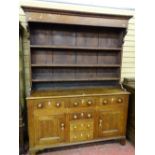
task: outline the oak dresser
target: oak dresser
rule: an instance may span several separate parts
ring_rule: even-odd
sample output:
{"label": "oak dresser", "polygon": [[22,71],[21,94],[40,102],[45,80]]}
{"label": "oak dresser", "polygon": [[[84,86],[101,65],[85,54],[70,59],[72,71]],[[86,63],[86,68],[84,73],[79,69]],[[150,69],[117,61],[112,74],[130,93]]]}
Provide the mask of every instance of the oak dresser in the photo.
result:
{"label": "oak dresser", "polygon": [[27,98],[28,121],[29,137],[29,146],[30,154],[34,155],[40,150],[50,148],[94,142],[117,139],[123,144],[125,144],[126,132],[126,124],[128,108],[128,102],[129,92],[123,89],[120,83],[121,76],[122,48],[124,38],[130,16],[114,15],[110,15],[95,13],[48,9],[28,7],[22,7],[26,13],[30,38],[30,51],[31,89],[30,94]]}

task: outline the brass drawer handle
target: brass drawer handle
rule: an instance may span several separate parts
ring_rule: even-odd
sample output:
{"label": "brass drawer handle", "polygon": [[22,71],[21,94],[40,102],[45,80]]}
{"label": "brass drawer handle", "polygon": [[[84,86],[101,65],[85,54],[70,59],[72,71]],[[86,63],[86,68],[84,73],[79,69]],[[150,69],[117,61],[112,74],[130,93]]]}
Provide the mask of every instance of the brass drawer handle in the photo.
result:
{"label": "brass drawer handle", "polygon": [[61,126],[61,130],[64,130],[65,126],[65,125],[66,124],[62,123],[59,125]]}
{"label": "brass drawer handle", "polygon": [[39,108],[43,108],[43,104],[41,103],[40,103],[36,106]]}
{"label": "brass drawer handle", "polygon": [[76,124],[73,128],[76,129],[77,129],[77,128]]}
{"label": "brass drawer handle", "polygon": [[88,124],[87,127],[90,128],[90,124]]}
{"label": "brass drawer handle", "polygon": [[74,135],[74,139],[77,139],[76,135],[75,137]]}
{"label": "brass drawer handle", "polygon": [[103,100],[103,104],[105,105],[109,103],[108,102],[107,100]]}
{"label": "brass drawer handle", "polygon": [[86,116],[89,118],[93,117],[92,116],[90,113]]}
{"label": "brass drawer handle", "polygon": [[60,107],[61,105],[60,101],[59,103],[58,101],[56,104],[56,107]]}
{"label": "brass drawer handle", "polygon": [[99,122],[99,127],[102,127],[102,122],[104,121],[100,119]]}
{"label": "brass drawer handle", "polygon": [[101,119],[98,121],[101,123],[104,121]]}
{"label": "brass drawer handle", "polygon": [[48,106],[52,105],[51,104],[50,100],[49,102],[48,100]]}
{"label": "brass drawer handle", "polygon": [[78,102],[74,102],[74,106],[78,106],[80,104]]}
{"label": "brass drawer handle", "polygon": [[72,117],[75,119],[77,119],[78,118],[76,114]]}
{"label": "brass drawer handle", "polygon": [[84,113],[82,111],[81,116],[82,117],[84,117]]}
{"label": "brass drawer handle", "polygon": [[61,127],[64,127],[66,125],[63,123],[61,123]]}
{"label": "brass drawer handle", "polygon": [[120,103],[124,102],[123,101],[123,99],[122,98],[118,98],[117,102]]}
{"label": "brass drawer handle", "polygon": [[92,105],[92,103],[93,103],[90,99],[87,103],[88,106]]}
{"label": "brass drawer handle", "polygon": [[107,100],[103,100],[103,104],[108,104],[108,101]]}

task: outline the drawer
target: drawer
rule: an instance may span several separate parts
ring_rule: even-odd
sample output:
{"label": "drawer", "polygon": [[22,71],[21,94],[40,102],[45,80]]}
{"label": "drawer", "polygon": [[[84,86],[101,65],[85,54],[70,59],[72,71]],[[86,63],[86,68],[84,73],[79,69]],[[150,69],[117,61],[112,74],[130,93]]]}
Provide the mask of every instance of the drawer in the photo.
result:
{"label": "drawer", "polygon": [[71,98],[69,102],[69,106],[70,108],[83,107],[91,107],[96,105],[96,99],[92,97],[85,97],[81,98]]}
{"label": "drawer", "polygon": [[71,121],[70,124],[70,132],[75,131],[81,131],[86,130],[84,131],[89,131],[94,129],[94,120],[74,120],[76,121]]}
{"label": "drawer", "polygon": [[90,132],[86,131],[82,131],[78,132],[70,132],[70,142],[75,142],[89,140],[93,139],[93,131],[88,131]]}
{"label": "drawer", "polygon": [[34,109],[39,110],[48,109],[52,109],[53,110],[65,108],[68,102],[68,100],[66,99],[46,99],[42,100],[36,100],[35,102]]}
{"label": "drawer", "polygon": [[100,97],[100,106],[106,106],[114,104],[120,104],[125,102],[125,100],[124,96],[102,96],[104,97]]}
{"label": "drawer", "polygon": [[93,113],[95,112],[79,112],[77,113],[76,111],[75,113],[71,113],[70,116],[69,114],[70,120],[74,120],[85,119],[94,119],[95,114]]}

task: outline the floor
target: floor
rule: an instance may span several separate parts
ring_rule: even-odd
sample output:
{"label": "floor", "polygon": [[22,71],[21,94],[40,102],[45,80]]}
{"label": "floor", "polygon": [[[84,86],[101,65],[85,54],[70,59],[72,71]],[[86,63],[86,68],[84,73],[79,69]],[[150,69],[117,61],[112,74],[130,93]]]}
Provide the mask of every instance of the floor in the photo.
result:
{"label": "floor", "polygon": [[[36,155],[134,155],[135,153],[135,149],[133,145],[129,142],[127,140],[126,145],[123,146],[121,145],[117,142],[110,142],[106,143],[104,142],[95,144],[91,144],[76,146],[64,148],[62,148],[51,150],[47,150],[41,153],[41,152]],[[26,155],[28,155],[27,153]]]}

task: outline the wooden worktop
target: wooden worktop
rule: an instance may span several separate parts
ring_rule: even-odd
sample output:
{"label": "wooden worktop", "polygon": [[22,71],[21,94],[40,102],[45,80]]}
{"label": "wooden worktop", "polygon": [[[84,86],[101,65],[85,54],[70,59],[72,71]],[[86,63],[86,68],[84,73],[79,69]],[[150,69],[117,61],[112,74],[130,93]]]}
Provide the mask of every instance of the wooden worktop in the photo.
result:
{"label": "wooden worktop", "polygon": [[98,95],[119,94],[129,94],[129,92],[125,91],[120,88],[99,88],[93,87],[95,88],[86,88],[78,89],[80,88],[74,89],[59,89],[39,91],[32,91],[30,96],[26,98],[29,99],[46,98],[64,97],[81,96],[88,96],[92,95],[90,96]]}

